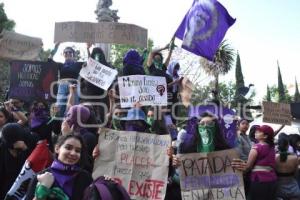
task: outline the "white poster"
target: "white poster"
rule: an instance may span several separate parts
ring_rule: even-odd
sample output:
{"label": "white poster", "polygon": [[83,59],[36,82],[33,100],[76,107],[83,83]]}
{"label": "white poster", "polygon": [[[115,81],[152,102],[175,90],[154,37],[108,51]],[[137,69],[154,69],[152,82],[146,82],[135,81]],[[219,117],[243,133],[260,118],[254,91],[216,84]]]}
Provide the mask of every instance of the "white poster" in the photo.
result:
{"label": "white poster", "polygon": [[91,58],[89,58],[87,64],[87,66],[83,67],[82,68],[80,72],[80,76],[84,78],[86,80],[98,87],[103,89],[106,90],[108,89],[114,80],[118,73],[118,71],[114,69],[112,69],[96,61]]}
{"label": "white poster", "polygon": [[167,105],[167,85],[165,77],[152,76],[138,75],[128,76],[118,77],[118,81],[121,107],[124,108],[130,107],[134,107],[134,104],[138,102],[143,106],[149,106],[147,105],[153,106],[157,105],[158,106]]}
{"label": "white poster", "polygon": [[139,200],[163,200],[166,192],[168,174],[169,158],[167,155],[167,149],[171,143],[170,135],[159,135],[136,132],[128,131],[119,131],[107,129],[101,129],[99,136],[99,146],[100,156],[95,160],[94,167],[93,178],[95,179],[100,176],[107,175],[113,178],[117,182],[123,185],[132,199]]}

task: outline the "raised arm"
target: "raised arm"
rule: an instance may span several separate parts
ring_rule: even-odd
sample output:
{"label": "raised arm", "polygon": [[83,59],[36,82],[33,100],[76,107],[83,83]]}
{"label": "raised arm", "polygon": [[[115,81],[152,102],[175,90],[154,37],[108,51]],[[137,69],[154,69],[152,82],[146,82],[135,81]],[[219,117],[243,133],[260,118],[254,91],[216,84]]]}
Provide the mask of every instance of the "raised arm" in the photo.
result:
{"label": "raised arm", "polygon": [[168,67],[170,61],[173,51],[173,50],[175,46],[174,42],[175,38],[176,37],[173,37],[169,45],[167,45],[169,49],[169,51],[166,59],[164,63],[165,66]]}
{"label": "raised arm", "polygon": [[170,44],[166,45],[165,47],[152,50],[152,51],[149,55],[147,61],[147,67],[150,67],[152,65],[154,57],[155,54],[158,53],[163,50],[168,49],[169,45]]}
{"label": "raised arm", "polygon": [[53,58],[57,51],[59,47],[60,43],[61,42],[59,42],[55,44],[54,48],[51,52],[49,58],[49,59],[53,59]]}

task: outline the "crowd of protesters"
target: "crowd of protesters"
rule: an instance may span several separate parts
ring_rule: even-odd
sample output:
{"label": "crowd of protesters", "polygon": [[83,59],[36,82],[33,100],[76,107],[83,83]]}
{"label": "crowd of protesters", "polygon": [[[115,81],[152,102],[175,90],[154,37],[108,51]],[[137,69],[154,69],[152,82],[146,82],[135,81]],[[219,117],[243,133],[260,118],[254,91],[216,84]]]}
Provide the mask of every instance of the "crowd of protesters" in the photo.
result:
{"label": "crowd of protesters", "polygon": [[[122,73],[118,76],[139,75],[147,75],[165,77],[167,82],[168,100],[168,106],[155,106],[145,107],[137,102],[133,108],[125,109],[120,107],[118,86],[116,82],[106,91],[86,81],[79,78],[79,72],[86,64],[75,61],[75,50],[70,47],[65,48],[63,52],[65,59],[65,63],[58,63],[59,69],[58,89],[55,103],[51,105],[44,101],[38,99],[26,108],[22,99],[16,99],[12,97],[6,101],[0,109],[0,135],[1,139],[0,148],[0,199],[10,199],[7,193],[17,178],[26,160],[36,146],[42,141],[47,141],[49,150],[53,155],[53,162],[38,173],[28,186],[26,199],[84,199],[89,186],[93,181],[92,174],[94,162],[101,154],[97,144],[99,130],[97,126],[85,126],[89,125],[101,125],[111,129],[126,131],[134,131],[162,135],[172,135],[172,129],[179,130],[177,138],[172,136],[173,144],[166,153],[170,159],[168,184],[165,199],[173,200],[181,199],[179,177],[177,168],[180,164],[180,160],[176,154],[181,153],[211,152],[230,149],[220,127],[220,122],[212,113],[203,113],[199,117],[188,119],[185,125],[179,129],[176,118],[179,112],[177,108],[172,112],[172,105],[180,101],[179,89],[182,78],[180,74],[180,63],[174,61],[170,62],[174,45],[173,41],[164,48],[153,50],[146,59],[135,50],[131,49],[124,55]],[[300,199],[299,183],[300,183],[298,159],[300,155],[300,136],[296,134],[287,135],[266,125],[249,127],[249,122],[245,119],[239,119],[236,145],[236,149],[240,156],[231,163],[233,167],[243,171],[246,196],[251,200]],[[95,60],[108,67],[114,67],[107,61],[101,48],[96,47],[89,53],[90,45],[88,45],[88,55]],[[124,194],[124,190],[119,188],[118,192],[112,192],[110,199],[129,199],[128,194]],[[58,43],[47,62],[55,62],[52,58],[59,47]],[[168,50],[167,56],[165,60],[161,51]],[[276,146],[274,140],[276,134],[279,134]],[[111,181],[109,177],[104,176],[104,180]],[[89,98],[80,99],[81,95]],[[101,194],[95,199],[101,199]],[[170,117],[171,123],[166,122]],[[194,132],[190,132],[192,126]]]}

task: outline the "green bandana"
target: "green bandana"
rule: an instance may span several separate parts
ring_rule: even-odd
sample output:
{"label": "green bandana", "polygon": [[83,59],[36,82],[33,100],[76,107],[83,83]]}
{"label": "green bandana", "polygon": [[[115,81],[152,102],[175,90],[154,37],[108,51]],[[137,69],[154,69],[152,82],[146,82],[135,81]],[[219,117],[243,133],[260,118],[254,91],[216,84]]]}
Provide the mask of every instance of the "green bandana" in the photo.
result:
{"label": "green bandana", "polygon": [[216,127],[215,125],[211,126],[206,126],[198,125],[198,132],[200,136],[201,140],[197,147],[197,152],[210,152],[214,151],[215,147],[214,146],[213,139],[215,136],[216,131]]}
{"label": "green bandana", "polygon": [[147,117],[147,122],[151,127],[153,125],[154,119],[153,117]]}
{"label": "green bandana", "polygon": [[121,130],[122,128],[120,119],[116,117],[113,117],[112,120],[112,124],[114,129],[117,130]]}
{"label": "green bandana", "polygon": [[153,62],[156,68],[162,70],[163,66],[163,63],[161,62],[159,62],[155,60]]}

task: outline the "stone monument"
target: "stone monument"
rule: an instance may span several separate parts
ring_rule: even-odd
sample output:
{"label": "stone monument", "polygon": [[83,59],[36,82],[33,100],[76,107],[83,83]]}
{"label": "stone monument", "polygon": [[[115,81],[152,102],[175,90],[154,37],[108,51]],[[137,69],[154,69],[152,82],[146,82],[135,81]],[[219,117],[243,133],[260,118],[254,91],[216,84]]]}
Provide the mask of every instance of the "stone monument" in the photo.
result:
{"label": "stone monument", "polygon": [[[112,10],[109,8],[112,4],[112,0],[99,0],[97,6],[95,13],[97,16],[98,23],[99,22],[118,22],[119,18],[120,19],[117,15],[118,10]],[[99,43],[94,46],[99,47],[103,50],[107,61],[109,61],[110,57],[110,55],[111,45],[109,44]]]}

